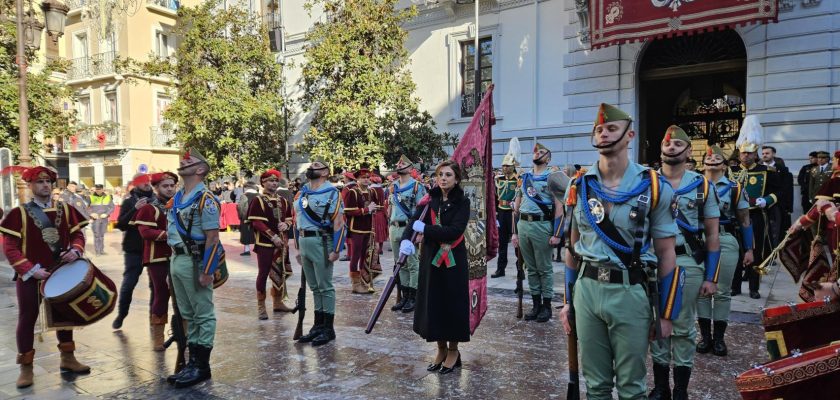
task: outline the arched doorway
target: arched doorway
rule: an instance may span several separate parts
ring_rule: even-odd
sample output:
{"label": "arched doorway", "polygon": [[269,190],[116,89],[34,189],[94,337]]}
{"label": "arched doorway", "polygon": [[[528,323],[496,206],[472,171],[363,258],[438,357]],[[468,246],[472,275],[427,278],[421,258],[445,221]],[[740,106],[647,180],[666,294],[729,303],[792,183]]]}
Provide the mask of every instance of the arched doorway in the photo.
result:
{"label": "arched doorway", "polygon": [[731,152],[746,110],[746,48],[738,33],[732,30],[720,31],[651,41],[644,51],[638,64],[640,121],[638,127],[640,133],[639,162],[653,162],[659,159],[659,145],[668,126],[674,124],[681,126],[691,136],[693,143],[693,157],[701,162],[707,142],[720,145]]}

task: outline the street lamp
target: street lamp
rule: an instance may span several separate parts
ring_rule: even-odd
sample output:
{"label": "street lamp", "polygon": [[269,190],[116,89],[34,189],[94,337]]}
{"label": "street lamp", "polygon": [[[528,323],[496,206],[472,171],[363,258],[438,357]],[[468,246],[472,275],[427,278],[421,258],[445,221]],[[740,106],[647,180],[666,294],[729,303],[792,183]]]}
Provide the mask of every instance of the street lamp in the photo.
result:
{"label": "street lamp", "polygon": [[58,38],[62,36],[65,28],[66,18],[69,11],[69,7],[55,0],[46,0],[41,4],[41,8],[44,13],[45,17],[47,32],[54,42],[57,42]]}

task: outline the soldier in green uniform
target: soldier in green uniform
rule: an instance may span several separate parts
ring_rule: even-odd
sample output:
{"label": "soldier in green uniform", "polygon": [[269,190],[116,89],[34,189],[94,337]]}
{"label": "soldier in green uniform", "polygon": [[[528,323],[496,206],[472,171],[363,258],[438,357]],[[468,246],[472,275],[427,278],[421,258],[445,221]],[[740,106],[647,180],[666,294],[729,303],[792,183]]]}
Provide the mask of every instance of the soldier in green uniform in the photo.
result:
{"label": "soldier in green uniform", "polygon": [[510,241],[513,225],[513,205],[515,198],[519,181],[516,168],[518,166],[519,148],[519,143],[517,138],[512,138],[510,144],[509,149],[502,162],[502,171],[503,175],[496,178],[497,216],[497,221],[499,225],[499,245],[496,271],[491,275],[491,279],[505,276],[505,271],[508,260],[508,245]]}
{"label": "soldier in green uniform", "polygon": [[[808,189],[808,194],[811,201],[815,198],[823,184],[829,181],[833,172],[829,160],[829,153],[825,151],[817,151],[817,164],[809,170]],[[808,210],[803,210],[803,213],[807,213]]]}
{"label": "soldier in green uniform", "polygon": [[549,175],[548,164],[551,158],[551,152],[544,146],[537,143],[533,150],[534,171],[523,174],[522,183],[516,196],[514,208],[518,214],[518,222],[512,223],[513,230],[511,241],[518,248],[526,266],[528,282],[533,301],[533,309],[524,315],[524,319],[545,322],[551,318],[551,301],[554,295],[553,281],[552,248],[560,243],[560,234],[562,227],[561,219],[563,212],[562,204],[549,189]]}
{"label": "soldier in green uniform", "polygon": [[[759,264],[768,257],[771,250],[767,209],[777,204],[778,198],[776,194],[781,192],[776,173],[769,171],[766,166],[757,164],[758,152],[763,142],[760,124],[754,115],[745,117],[736,145],[739,151],[740,166],[731,167],[732,174],[731,179],[738,182],[744,188],[750,207],[750,218],[754,234],[754,250],[755,264]],[[754,299],[760,298],[760,272],[752,267],[748,267],[742,262],[736,271],[732,284],[732,296],[740,294],[743,280],[749,280],[750,297]]]}
{"label": "soldier in green uniform", "polygon": [[216,326],[213,298],[213,288],[214,274],[224,259],[224,251],[219,240],[219,221],[220,201],[205,187],[204,180],[211,169],[206,159],[194,149],[188,149],[181,158],[178,173],[182,178],[183,188],[176,193],[172,200],[172,206],[167,217],[167,242],[173,250],[170,266],[171,282],[174,288],[180,313],[188,326],[187,338],[189,349],[189,363],[179,374],[170,376],[167,380],[178,388],[192,386],[211,377],[209,360],[214,341]]}
{"label": "soldier in green uniform", "polygon": [[[390,219],[389,228],[389,239],[396,263],[399,256],[400,242],[408,221],[419,201],[426,193],[425,187],[411,177],[411,171],[414,166],[413,162],[402,154],[395,168],[400,179],[393,182],[388,192],[388,203]],[[414,311],[419,272],[419,259],[416,251],[407,257],[406,262],[399,272],[399,289],[402,293],[400,300],[391,307],[391,311],[402,311],[407,313]]]}
{"label": "soldier in green uniform", "polygon": [[565,194],[571,220],[569,235],[569,250],[566,256],[566,303],[560,315],[566,332],[570,334],[569,313],[573,297],[577,333],[580,339],[581,370],[586,382],[588,398],[592,400],[612,399],[612,390],[615,385],[620,399],[638,399],[646,396],[645,361],[652,326],[657,336],[667,337],[671,334],[672,322],[680,313],[684,275],[676,265],[675,240],[677,229],[672,212],[673,190],[656,172],[629,160],[628,148],[635,135],[629,115],[613,106],[601,104],[593,128],[593,145],[599,153],[599,160],[581,177],[571,182]]}
{"label": "soldier in green uniform", "polygon": [[324,345],[335,339],[334,323],[335,307],[335,289],[333,285],[333,263],[337,260],[344,243],[345,234],[343,202],[339,190],[327,180],[329,176],[329,169],[324,162],[316,161],[311,163],[306,172],[308,181],[297,194],[293,203],[297,239],[299,247],[298,261],[302,266],[308,285],[313,293],[315,321],[308,334],[302,336],[298,342],[305,343],[311,342],[313,346]]}
{"label": "soldier in green uniform", "polygon": [[720,208],[715,188],[704,176],[687,168],[686,160],[691,153],[691,140],[682,128],[672,124],[667,130],[661,145],[661,157],[663,162],[660,174],[675,188],[676,222],[679,229],[676,238],[676,262],[685,272],[685,277],[682,301],[683,307],[679,316],[673,323],[673,336],[651,343],[655,386],[647,398],[659,400],[672,399],[669,380],[670,363],[674,364],[673,400],[684,400],[688,398],[687,390],[693,366],[696,347],[695,313],[698,295],[709,296],[717,291],[718,271],[720,257],[719,226]]}

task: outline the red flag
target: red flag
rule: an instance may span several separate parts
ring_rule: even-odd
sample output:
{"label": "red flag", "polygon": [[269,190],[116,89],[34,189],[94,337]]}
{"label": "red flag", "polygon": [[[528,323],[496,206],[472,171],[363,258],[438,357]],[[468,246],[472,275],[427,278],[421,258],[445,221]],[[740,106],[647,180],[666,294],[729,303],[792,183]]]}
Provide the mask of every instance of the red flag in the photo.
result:
{"label": "red flag", "polygon": [[499,236],[496,221],[495,186],[492,164],[492,127],[495,123],[495,119],[492,100],[493,85],[489,86],[475,112],[471,121],[453,154],[452,159],[460,164],[465,175],[460,184],[471,203],[471,214],[465,237],[469,257],[470,325],[471,335],[476,330],[487,309],[487,287],[486,280],[487,262],[496,256],[499,244]]}

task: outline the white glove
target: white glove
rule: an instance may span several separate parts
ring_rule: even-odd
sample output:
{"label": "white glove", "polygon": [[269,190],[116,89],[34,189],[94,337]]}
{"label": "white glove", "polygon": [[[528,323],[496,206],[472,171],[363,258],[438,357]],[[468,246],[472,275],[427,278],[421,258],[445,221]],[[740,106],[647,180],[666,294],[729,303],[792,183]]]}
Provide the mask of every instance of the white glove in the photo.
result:
{"label": "white glove", "polygon": [[766,200],[762,198],[757,198],[755,201],[756,206],[760,207],[761,208],[765,208],[767,204],[766,205]]}
{"label": "white glove", "polygon": [[418,220],[413,223],[413,227],[412,227],[415,232],[422,234],[424,233],[425,225],[426,224]]}
{"label": "white glove", "polygon": [[414,254],[416,249],[415,248],[413,244],[410,240],[402,240],[400,244],[400,248],[399,251],[401,255],[404,255],[409,256]]}
{"label": "white glove", "polygon": [[103,218],[107,218],[108,216],[108,214],[103,213],[99,215],[101,216],[99,217]]}

